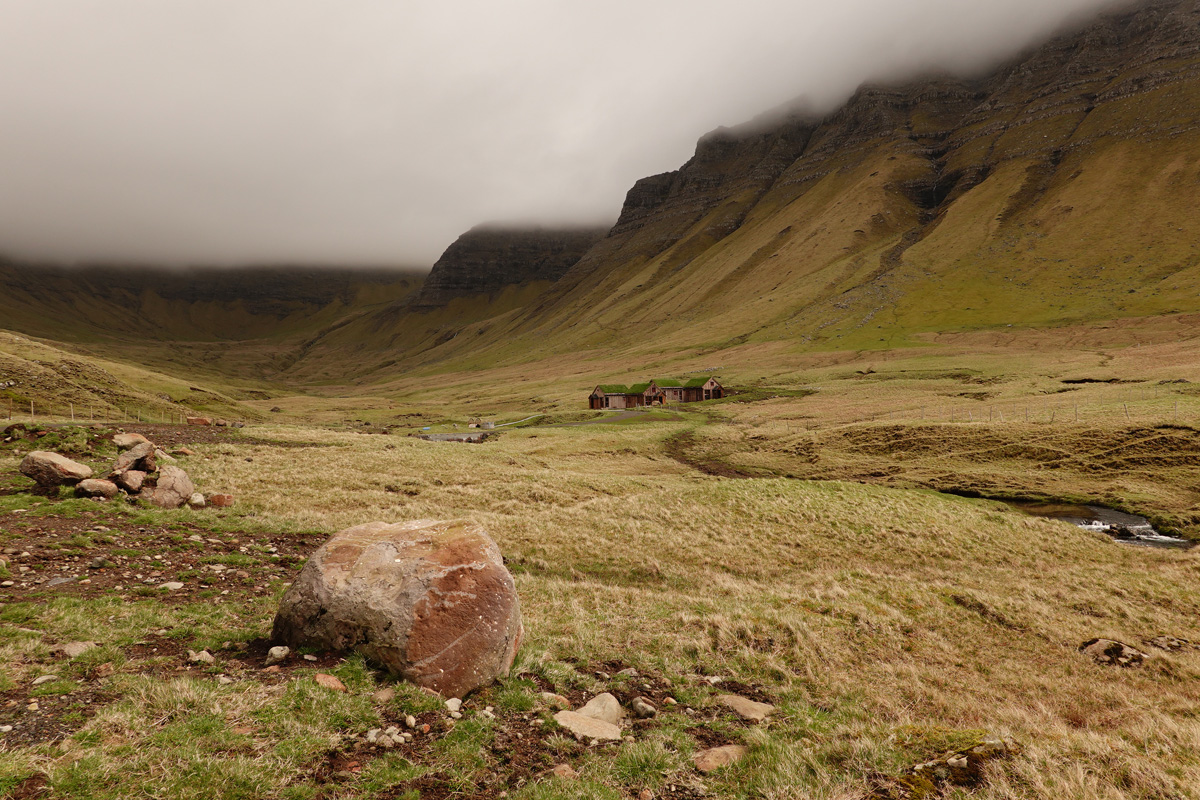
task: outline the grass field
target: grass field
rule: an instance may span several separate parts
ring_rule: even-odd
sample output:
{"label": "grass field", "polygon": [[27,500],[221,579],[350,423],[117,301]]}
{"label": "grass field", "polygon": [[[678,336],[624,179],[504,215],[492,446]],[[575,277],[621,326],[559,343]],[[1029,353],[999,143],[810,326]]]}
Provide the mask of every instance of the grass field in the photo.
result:
{"label": "grass field", "polygon": [[[1197,555],[1120,546],[1104,536],[1005,510],[995,502],[948,497],[914,486],[935,469],[927,456],[902,489],[860,482],[789,480],[788,424],[846,477],[868,461],[910,458],[903,448],[876,454],[861,443],[891,426],[924,437],[930,427],[973,436],[1025,439],[1027,428],[980,424],[839,423],[831,394],[855,383],[823,384],[818,394],[711,404],[635,424],[521,428],[481,445],[446,444],[301,425],[254,426],[197,444],[184,465],[204,492],[234,492],[235,509],[165,512],[33,497],[15,469],[22,443],[4,445],[0,521],[14,587],[1,589],[0,719],[16,726],[0,744],[0,787],[14,796],[83,797],[557,797],[858,797],[919,796],[910,767],[993,736],[1010,737],[1020,752],[988,764],[977,786],[938,786],[947,797],[1193,797],[1200,782],[1200,725],[1196,721],[1200,649],[1160,650],[1146,643],[1161,634],[1200,643]],[[528,635],[512,677],[467,699],[464,719],[453,722],[438,702],[400,684],[390,700],[372,694],[390,682],[356,657],[322,653],[265,673],[261,659],[277,599],[305,556],[329,533],[360,521],[475,518],[493,534],[517,580]],[[616,744],[586,747],[554,727],[544,689],[580,702],[599,690],[677,700]],[[1152,654],[1138,669],[1099,666],[1077,648],[1097,636],[1120,640]],[[721,478],[674,459],[684,434],[705,453],[773,477]],[[716,694],[733,690],[774,703],[780,709],[763,724],[750,726],[717,705]],[[407,746],[375,750],[362,739],[369,729],[400,723],[410,713],[431,727]],[[703,747],[731,742],[749,747],[745,760],[707,776],[696,772],[689,757]],[[137,562],[188,587],[172,597],[124,575]],[[85,638],[99,646],[72,660],[51,652],[54,645]],[[53,588],[29,584],[22,564],[43,579],[60,572],[77,580]],[[330,692],[312,682],[318,670],[338,675],[350,691]],[[186,652],[207,648],[217,657],[212,666],[192,664]],[[564,762],[580,773],[575,780],[543,774]],[[98,556],[114,566],[86,568]],[[1073,488],[1088,493],[1082,472]]]}

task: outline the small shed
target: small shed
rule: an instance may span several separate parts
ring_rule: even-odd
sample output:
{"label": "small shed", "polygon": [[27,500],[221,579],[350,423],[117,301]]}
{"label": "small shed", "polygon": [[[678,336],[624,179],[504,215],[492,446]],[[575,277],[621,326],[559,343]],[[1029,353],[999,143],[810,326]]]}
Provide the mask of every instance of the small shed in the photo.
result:
{"label": "small shed", "polygon": [[594,410],[613,409],[622,409],[627,408],[627,399],[629,395],[629,388],[623,385],[598,385],[589,398],[589,408]]}
{"label": "small shed", "polygon": [[681,402],[697,402],[724,397],[723,388],[715,378],[711,376],[707,378],[697,378],[689,380],[683,384],[683,398]]}
{"label": "small shed", "polygon": [[673,379],[654,379],[651,383],[659,389],[662,394],[663,402],[670,403],[676,403],[683,402],[683,382]]}

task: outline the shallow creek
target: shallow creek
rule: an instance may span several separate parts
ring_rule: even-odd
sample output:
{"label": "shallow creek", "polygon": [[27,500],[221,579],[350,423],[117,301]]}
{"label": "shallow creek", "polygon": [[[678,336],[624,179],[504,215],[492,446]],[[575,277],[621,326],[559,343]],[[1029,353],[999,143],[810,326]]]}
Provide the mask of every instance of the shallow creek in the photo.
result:
{"label": "shallow creek", "polygon": [[1014,500],[1005,502],[1008,506],[1031,515],[1065,521],[1085,529],[1104,533],[1123,543],[1139,546],[1188,549],[1196,543],[1163,534],[1155,530],[1145,518],[1098,506]]}

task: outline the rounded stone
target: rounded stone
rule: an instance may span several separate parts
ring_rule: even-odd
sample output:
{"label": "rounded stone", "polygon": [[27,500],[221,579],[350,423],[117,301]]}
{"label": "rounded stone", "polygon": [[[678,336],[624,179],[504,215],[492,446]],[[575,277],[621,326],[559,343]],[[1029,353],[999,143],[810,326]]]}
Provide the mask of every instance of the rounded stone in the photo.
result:
{"label": "rounded stone", "polygon": [[495,542],[474,522],[421,520],[404,524],[370,523],[341,531],[318,549],[285,595],[274,622],[272,640],[295,647],[307,646],[336,650],[355,649],[405,679],[449,697],[461,697],[509,671],[523,634],[516,587]]}
{"label": "rounded stone", "polygon": [[116,496],[119,490],[117,485],[111,481],[102,479],[90,478],[81,481],[76,485],[75,490],[76,495],[80,497],[102,497],[110,499]]}

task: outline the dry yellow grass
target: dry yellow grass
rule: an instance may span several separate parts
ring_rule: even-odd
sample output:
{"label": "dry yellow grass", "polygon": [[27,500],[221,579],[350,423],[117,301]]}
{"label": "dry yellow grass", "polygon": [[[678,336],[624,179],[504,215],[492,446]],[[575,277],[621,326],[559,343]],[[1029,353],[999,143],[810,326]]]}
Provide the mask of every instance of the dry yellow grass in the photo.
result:
{"label": "dry yellow grass", "polygon": [[906,749],[895,744],[906,731],[985,730],[1012,735],[1027,746],[1024,756],[996,773],[980,797],[1191,797],[1200,782],[1200,723],[1196,722],[1200,651],[1158,653],[1140,670],[1099,667],[1076,650],[1081,642],[1101,635],[1139,645],[1160,633],[1200,642],[1200,556],[1132,548],[1067,525],[1031,519],[988,502],[844,483],[810,483],[784,479],[724,480],[691,472],[665,456],[663,441],[687,422],[518,431],[479,447],[296,428],[257,429],[255,434],[298,444],[320,436],[320,447],[210,446],[192,469],[203,485],[231,490],[262,518],[332,530],[366,520],[469,516],[488,526],[516,572],[532,649],[591,660],[618,657],[675,675],[707,671],[767,685],[780,696],[786,722],[752,742],[755,754],[739,774],[755,797],[856,796],[869,773],[897,771]]}

